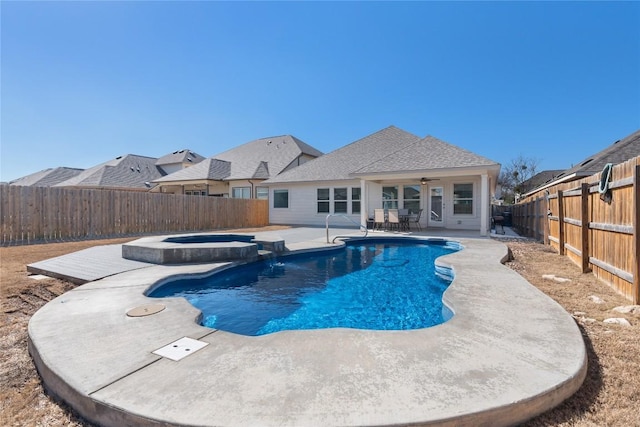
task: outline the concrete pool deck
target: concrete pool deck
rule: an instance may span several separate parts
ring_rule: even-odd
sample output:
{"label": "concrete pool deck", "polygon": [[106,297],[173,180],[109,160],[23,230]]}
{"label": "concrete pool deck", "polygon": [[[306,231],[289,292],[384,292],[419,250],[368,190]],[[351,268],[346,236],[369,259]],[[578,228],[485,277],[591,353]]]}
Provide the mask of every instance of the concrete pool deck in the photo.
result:
{"label": "concrete pool deck", "polygon": [[[199,311],[181,298],[154,299],[144,296],[145,290],[169,276],[202,275],[227,263],[174,266],[157,265],[134,269],[83,285],[54,299],[35,314],[29,324],[29,348],[46,388],[89,420],[102,425],[166,425],[211,426],[227,425],[294,426],[360,425],[417,425],[494,426],[518,424],[557,405],[578,390],[586,374],[586,350],[579,330],[568,312],[500,262],[507,257],[507,247],[494,239],[459,237],[464,250],[439,258],[438,263],[452,268],[456,276],[443,298],[455,314],[451,320],[437,327],[408,331],[380,331],[341,329],[281,332],[257,337],[242,336],[197,325]],[[186,336],[207,345],[178,361],[152,353]],[[128,310],[151,303],[163,303],[167,308],[155,314],[141,317],[127,317]],[[316,249],[325,245],[319,240],[292,242],[289,249]]]}

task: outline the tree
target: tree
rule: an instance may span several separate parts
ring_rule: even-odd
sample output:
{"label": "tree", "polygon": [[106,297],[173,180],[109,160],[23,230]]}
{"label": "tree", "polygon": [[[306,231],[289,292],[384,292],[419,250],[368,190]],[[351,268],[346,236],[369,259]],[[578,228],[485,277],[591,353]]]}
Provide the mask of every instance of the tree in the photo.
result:
{"label": "tree", "polygon": [[499,177],[498,182],[502,190],[502,197],[506,204],[513,204],[519,198],[521,194],[529,190],[526,185],[526,181],[536,175],[539,162],[539,159],[526,157],[521,155],[511,160],[509,164],[503,166]]}

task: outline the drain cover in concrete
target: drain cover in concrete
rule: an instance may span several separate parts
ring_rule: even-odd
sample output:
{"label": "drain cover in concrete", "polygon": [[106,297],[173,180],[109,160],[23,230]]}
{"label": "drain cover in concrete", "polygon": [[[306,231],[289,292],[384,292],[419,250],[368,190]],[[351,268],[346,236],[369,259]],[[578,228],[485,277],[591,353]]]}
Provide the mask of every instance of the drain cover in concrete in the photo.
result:
{"label": "drain cover in concrete", "polygon": [[149,304],[133,308],[125,313],[130,317],[142,317],[147,316],[158,313],[162,311],[166,308],[165,305],[156,303],[157,304]]}
{"label": "drain cover in concrete", "polygon": [[153,353],[172,360],[178,361],[187,356],[208,345],[208,343],[190,338],[185,337],[176,341],[153,352]]}

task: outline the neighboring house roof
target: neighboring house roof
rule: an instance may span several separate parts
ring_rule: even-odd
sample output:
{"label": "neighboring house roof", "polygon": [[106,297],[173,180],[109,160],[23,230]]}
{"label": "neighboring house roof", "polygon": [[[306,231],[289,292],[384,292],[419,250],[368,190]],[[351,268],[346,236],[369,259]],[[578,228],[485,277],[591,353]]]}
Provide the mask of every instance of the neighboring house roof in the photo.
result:
{"label": "neighboring house roof", "polygon": [[390,126],[334,151],[269,180],[268,183],[305,182],[350,179],[359,176],[383,173],[412,172],[423,172],[430,170],[485,166],[498,167],[498,163],[430,136],[422,138],[394,126]]}
{"label": "neighboring house roof", "polygon": [[60,167],[55,168],[48,168],[32,174],[14,180],[9,183],[11,185],[22,186],[26,186],[49,187],[64,181],[80,174],[84,170],[78,168]]}
{"label": "neighboring house roof", "polygon": [[129,154],[121,156],[101,164],[85,170],[76,176],[55,185],[57,187],[77,186],[119,188],[136,188],[141,189],[150,188],[150,182],[164,175],[163,173],[155,164],[158,159],[150,157]]}
{"label": "neighboring house roof", "polygon": [[532,193],[562,182],[567,182],[590,176],[600,172],[604,169],[605,165],[609,163],[616,164],[622,163],[634,157],[640,156],[640,129],[633,133],[615,142],[603,150],[595,154],[588,157],[574,166],[558,174],[554,179],[543,184],[531,190],[528,194]]}
{"label": "neighboring house roof", "polygon": [[161,157],[157,160],[155,164],[159,166],[182,163],[190,163],[195,164],[200,162],[206,158],[188,149],[182,149],[166,155]]}
{"label": "neighboring house roof", "polygon": [[521,183],[521,193],[526,192],[532,189],[542,185],[555,179],[555,177],[564,172],[564,170],[546,170],[540,172],[536,174],[532,177],[526,180]]}
{"label": "neighboring house roof", "polygon": [[277,176],[301,156],[305,154],[312,157],[321,157],[323,153],[291,135],[258,139],[214,156],[214,158],[231,162],[231,171],[227,180],[254,179]]}
{"label": "neighboring house roof", "polygon": [[163,182],[209,180],[224,180],[230,175],[231,169],[231,163],[213,158],[208,158],[195,165],[154,180],[155,183]]}
{"label": "neighboring house roof", "polygon": [[310,146],[297,138],[290,135],[258,139],[247,143],[204,160],[198,164],[155,180],[154,182],[169,182],[193,180],[224,180],[267,179],[279,174],[297,160],[300,156],[305,155],[316,157],[321,156],[322,152]]}

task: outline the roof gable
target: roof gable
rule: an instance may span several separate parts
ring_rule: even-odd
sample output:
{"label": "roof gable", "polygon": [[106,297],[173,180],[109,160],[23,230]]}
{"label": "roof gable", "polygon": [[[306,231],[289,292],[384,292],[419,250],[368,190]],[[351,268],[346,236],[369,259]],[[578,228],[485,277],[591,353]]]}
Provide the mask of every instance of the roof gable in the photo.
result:
{"label": "roof gable", "polygon": [[419,137],[394,126],[390,126],[306,163],[269,180],[269,183],[288,182],[306,182],[320,180],[332,180],[351,179],[353,172],[383,158],[388,155],[420,140]]}
{"label": "roof gable", "polygon": [[183,149],[181,150],[175,151],[159,158],[155,164],[159,166],[174,164],[178,164],[187,163],[195,164],[200,162],[206,158],[188,149]]}
{"label": "roof gable", "polygon": [[252,178],[257,179],[267,179],[269,178],[269,174],[268,163],[263,161],[259,165],[252,177]]}

